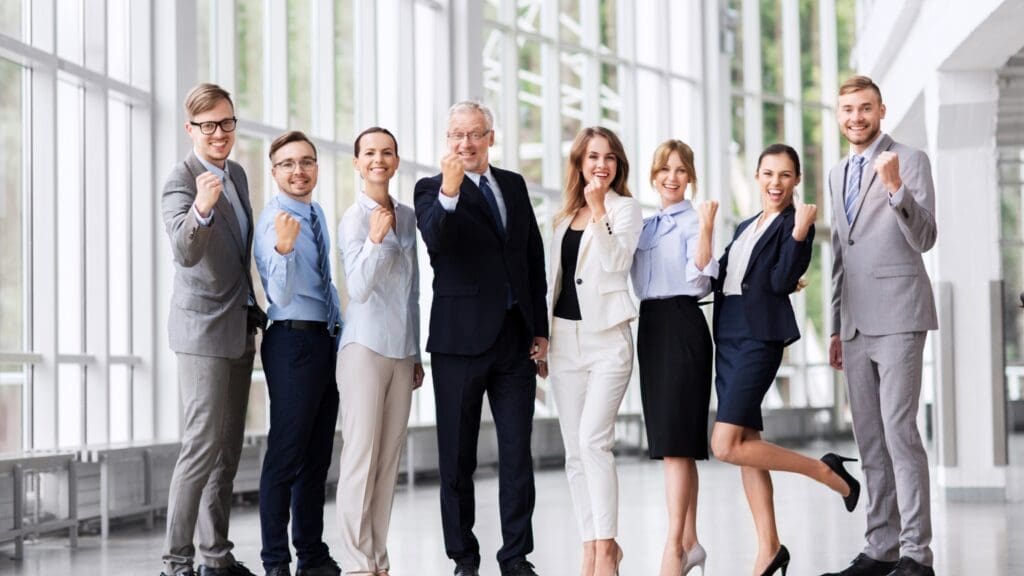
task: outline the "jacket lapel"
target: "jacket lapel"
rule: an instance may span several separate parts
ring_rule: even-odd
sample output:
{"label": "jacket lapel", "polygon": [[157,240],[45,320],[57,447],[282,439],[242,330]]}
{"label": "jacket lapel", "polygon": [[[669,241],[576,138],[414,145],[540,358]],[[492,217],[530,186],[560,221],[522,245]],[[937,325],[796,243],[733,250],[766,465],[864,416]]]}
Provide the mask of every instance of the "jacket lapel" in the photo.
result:
{"label": "jacket lapel", "polygon": [[[490,166],[491,172],[497,182],[502,194],[506,211],[506,220],[504,229],[506,240],[513,228],[514,222],[518,221],[521,203],[518,200],[517,190],[513,190],[514,186],[509,180],[505,171]],[[529,202],[529,197],[527,193],[527,202]]]}
{"label": "jacket lapel", "polygon": [[[215,212],[217,213],[216,218],[223,219],[231,233],[231,235],[242,252],[246,252],[246,245],[243,241],[239,223],[234,210],[226,196],[227,190],[223,190],[214,207]],[[193,176],[197,177],[208,170],[195,155],[194,151],[190,152],[186,162]],[[236,192],[239,184],[235,183]],[[235,182],[232,176],[232,182]]]}
{"label": "jacket lapel", "polygon": [[833,210],[836,216],[836,223],[841,239],[846,240],[849,238],[850,226],[846,218],[845,207],[845,177],[849,161],[848,155],[831,173],[830,178],[830,188],[832,195],[832,202]]}
{"label": "jacket lapel", "polygon": [[881,152],[888,151],[893,145],[893,141],[887,134],[883,134],[871,158],[866,160],[861,180],[861,186],[853,218],[849,226],[851,231],[856,224],[866,199],[877,176],[873,166],[874,162]]}
{"label": "jacket lapel", "polygon": [[461,204],[463,200],[468,200],[475,209],[481,212],[485,221],[489,223],[492,231],[501,239],[503,234],[498,227],[500,224],[495,221],[490,208],[479,187],[466,175],[463,180],[462,184],[460,188]]}
{"label": "jacket lapel", "polygon": [[231,171],[231,179],[234,184],[237,196],[243,207],[243,210],[250,224],[248,228],[248,236],[246,239],[246,252],[249,251],[252,245],[254,235],[255,223],[253,216],[253,212],[249,196],[249,192],[247,186],[243,186],[244,182],[241,182],[236,176],[236,172],[240,171],[241,167],[237,165]]}
{"label": "jacket lapel", "polygon": [[[791,204],[777,216],[773,220],[769,226],[758,240],[753,249],[748,263],[747,268],[744,272],[744,278],[750,269],[750,265],[756,261],[760,253],[778,232],[782,225],[783,220],[788,217],[795,210]],[[756,225],[756,219],[749,224],[752,226]]]}

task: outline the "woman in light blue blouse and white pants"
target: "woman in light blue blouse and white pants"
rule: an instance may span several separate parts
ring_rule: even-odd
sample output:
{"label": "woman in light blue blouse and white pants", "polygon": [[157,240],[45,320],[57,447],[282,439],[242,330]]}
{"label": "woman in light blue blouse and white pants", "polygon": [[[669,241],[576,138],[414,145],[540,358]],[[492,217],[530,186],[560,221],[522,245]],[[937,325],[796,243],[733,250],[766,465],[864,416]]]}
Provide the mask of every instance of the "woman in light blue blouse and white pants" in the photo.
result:
{"label": "woman in light blue blouse and white pants", "polygon": [[339,559],[344,573],[387,576],[390,567],[386,545],[395,485],[410,412],[412,391],[423,383],[419,346],[419,297],[415,215],[413,209],[396,201],[388,193],[388,185],[399,164],[396,139],[386,128],[368,128],[356,138],[354,164],[363,179],[364,191],[342,217],[338,237],[343,256],[349,300],[337,367],[341,403],[340,414],[343,439],[337,500],[342,547]]}
{"label": "woman in light blue blouse and white pants", "polygon": [[641,301],[637,348],[643,409],[651,459],[663,459],[669,527],[659,576],[680,576],[699,566],[704,572],[706,553],[696,537],[696,516],[698,484],[696,461],[708,459],[707,433],[712,371],[712,341],[705,317],[698,307],[698,300],[711,292],[713,279],[718,273],[718,262],[712,258],[711,247],[717,202],[706,201],[695,207],[686,197],[687,188],[696,193],[697,179],[692,148],[678,140],[668,140],[656,148],[649,178],[661,199],[661,208],[657,214],[645,219],[631,271],[634,290]]}

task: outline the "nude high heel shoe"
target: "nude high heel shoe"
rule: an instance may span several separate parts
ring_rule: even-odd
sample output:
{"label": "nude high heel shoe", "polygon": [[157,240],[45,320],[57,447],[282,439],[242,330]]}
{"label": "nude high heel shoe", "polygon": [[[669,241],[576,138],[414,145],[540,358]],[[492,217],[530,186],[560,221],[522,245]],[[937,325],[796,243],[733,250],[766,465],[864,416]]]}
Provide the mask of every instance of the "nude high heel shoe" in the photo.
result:
{"label": "nude high heel shoe", "polygon": [[694,568],[699,566],[700,570],[701,576],[705,576],[706,572],[706,567],[707,555],[706,551],[698,541],[692,549],[686,552],[686,561],[681,572],[681,576],[686,576]]}

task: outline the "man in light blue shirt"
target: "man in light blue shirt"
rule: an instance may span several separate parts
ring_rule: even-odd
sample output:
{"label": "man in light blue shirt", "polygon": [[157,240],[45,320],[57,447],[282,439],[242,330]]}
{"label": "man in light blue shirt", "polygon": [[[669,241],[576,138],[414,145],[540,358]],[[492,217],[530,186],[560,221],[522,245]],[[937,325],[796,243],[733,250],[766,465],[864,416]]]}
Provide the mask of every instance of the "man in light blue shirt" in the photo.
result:
{"label": "man in light blue shirt", "polygon": [[290,576],[288,536],[289,510],[293,510],[292,539],[297,555],[297,576],[336,576],[341,573],[322,538],[326,475],[331,461],[339,401],[335,370],[341,323],[338,294],[331,280],[329,231],[322,208],[311,198],[317,183],[318,168],[315,145],[301,132],[294,131],[283,134],[270,145],[271,172],[281,192],[266,205],[255,228],[255,259],[269,303],[268,316],[272,323],[264,338],[261,353],[270,401],[270,427],[260,483],[261,557],[268,576]]}

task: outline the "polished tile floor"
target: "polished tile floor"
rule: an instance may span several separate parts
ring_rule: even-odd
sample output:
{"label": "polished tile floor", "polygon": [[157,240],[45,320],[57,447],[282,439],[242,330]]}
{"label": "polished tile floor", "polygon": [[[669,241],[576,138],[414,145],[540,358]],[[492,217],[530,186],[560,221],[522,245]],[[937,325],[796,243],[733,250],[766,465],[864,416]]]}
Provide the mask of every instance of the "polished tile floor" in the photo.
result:
{"label": "polished tile floor", "polygon": [[[1015,576],[1024,574],[1024,458],[1016,458],[1017,466],[1010,471],[1009,501],[998,504],[972,504],[950,503],[933,498],[934,540],[937,574],[949,576]],[[776,505],[781,538],[793,555],[789,576],[814,575],[844,566],[859,550],[864,526],[863,505],[853,514],[845,513],[839,497],[806,479],[788,474],[775,474]],[[78,550],[67,549],[66,540],[47,537],[26,545],[26,556],[21,562],[10,561],[11,545],[0,546],[0,575],[46,576],[88,574],[154,576],[159,573],[163,525],[147,532],[137,523],[117,526],[108,542],[95,535],[82,536]],[[709,576],[741,576],[750,574],[755,548],[752,522],[742,494],[738,470],[716,461],[700,464],[701,482],[699,521],[700,538],[709,552],[708,571]],[[634,457],[620,457],[620,541],[625,551],[623,576],[656,575],[666,521],[663,506],[661,465]],[[452,573],[443,551],[436,483],[426,483],[413,488],[401,487],[396,498],[390,548],[394,575],[440,576]],[[575,576],[578,572],[579,548],[567,485],[561,469],[546,469],[537,473],[537,505],[534,519],[536,552],[530,557],[542,576]],[[497,502],[497,482],[493,472],[483,471],[477,484],[478,512],[476,530],[484,553],[483,576],[499,575],[493,556],[500,544]],[[238,559],[258,569],[260,539],[257,507],[244,504],[234,509],[232,531]],[[801,447],[806,454],[819,455],[830,450],[853,453],[852,445],[816,445]],[[335,505],[329,502],[327,525],[329,544],[336,537]],[[1019,439],[1013,452],[1024,456]]]}

